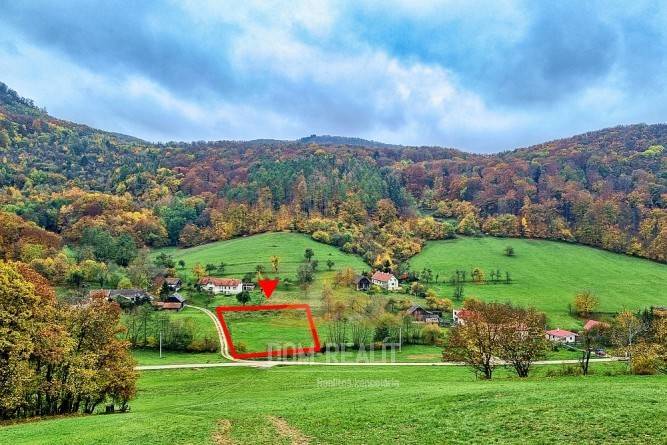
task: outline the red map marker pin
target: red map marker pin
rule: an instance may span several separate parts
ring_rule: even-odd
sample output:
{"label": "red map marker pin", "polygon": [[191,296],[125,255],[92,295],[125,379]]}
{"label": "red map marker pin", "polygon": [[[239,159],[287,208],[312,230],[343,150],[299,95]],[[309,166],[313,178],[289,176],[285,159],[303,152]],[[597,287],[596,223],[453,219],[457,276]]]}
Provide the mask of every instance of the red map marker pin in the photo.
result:
{"label": "red map marker pin", "polygon": [[279,282],[279,279],[275,278],[277,279],[262,279],[257,281],[259,285],[263,291],[267,299],[269,299],[276,288]]}

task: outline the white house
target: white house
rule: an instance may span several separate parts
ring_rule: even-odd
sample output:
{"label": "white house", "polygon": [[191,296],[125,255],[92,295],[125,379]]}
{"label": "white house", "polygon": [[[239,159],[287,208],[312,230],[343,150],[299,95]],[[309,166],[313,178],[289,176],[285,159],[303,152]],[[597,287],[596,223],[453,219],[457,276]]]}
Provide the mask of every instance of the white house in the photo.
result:
{"label": "white house", "polygon": [[558,328],[559,329],[545,331],[546,338],[551,341],[565,343],[575,343],[577,334],[569,331]]}
{"label": "white house", "polygon": [[465,323],[466,318],[467,318],[471,317],[474,313],[473,311],[466,309],[454,309],[452,312],[453,324],[456,325],[464,325]]}
{"label": "white house", "polygon": [[199,280],[199,284],[203,290],[211,292],[215,294],[235,295],[240,294],[243,290],[243,284],[241,280],[232,278],[203,277]]}
{"label": "white house", "polygon": [[397,278],[393,274],[376,271],[371,278],[372,283],[390,291],[396,290],[400,287]]}

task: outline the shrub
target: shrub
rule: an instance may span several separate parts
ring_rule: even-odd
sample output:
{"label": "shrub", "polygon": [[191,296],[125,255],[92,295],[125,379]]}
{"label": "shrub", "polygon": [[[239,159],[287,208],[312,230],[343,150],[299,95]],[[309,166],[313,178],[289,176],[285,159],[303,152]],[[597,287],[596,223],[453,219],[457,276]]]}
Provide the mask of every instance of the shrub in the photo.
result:
{"label": "shrub", "polygon": [[422,328],[421,333],[421,338],[424,344],[433,345],[439,345],[442,341],[442,329],[436,324],[428,324]]}
{"label": "shrub", "polygon": [[316,230],[318,231],[313,232],[312,237],[314,240],[327,244],[331,244],[331,238],[329,234],[328,233],[321,230]]}
{"label": "shrub", "polygon": [[661,368],[662,362],[661,358],[657,350],[656,345],[641,343],[633,346],[633,352],[630,364],[630,370],[632,374],[639,375],[653,375],[658,373]]}

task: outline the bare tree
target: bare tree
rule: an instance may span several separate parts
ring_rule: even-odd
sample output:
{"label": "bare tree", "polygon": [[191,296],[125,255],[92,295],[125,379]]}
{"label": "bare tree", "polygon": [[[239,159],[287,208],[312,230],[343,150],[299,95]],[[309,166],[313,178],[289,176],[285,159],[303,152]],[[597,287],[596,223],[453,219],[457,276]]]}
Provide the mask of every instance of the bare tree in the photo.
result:
{"label": "bare tree", "polygon": [[645,324],[631,312],[626,310],[618,314],[614,320],[611,333],[612,342],[621,349],[625,351],[626,356],[632,360],[632,348],[638,338],[647,328]]}
{"label": "bare tree", "polygon": [[580,365],[583,375],[588,375],[590,359],[593,351],[604,344],[608,328],[607,324],[599,324],[589,329],[583,331],[581,337],[581,344],[582,354],[579,360]]}

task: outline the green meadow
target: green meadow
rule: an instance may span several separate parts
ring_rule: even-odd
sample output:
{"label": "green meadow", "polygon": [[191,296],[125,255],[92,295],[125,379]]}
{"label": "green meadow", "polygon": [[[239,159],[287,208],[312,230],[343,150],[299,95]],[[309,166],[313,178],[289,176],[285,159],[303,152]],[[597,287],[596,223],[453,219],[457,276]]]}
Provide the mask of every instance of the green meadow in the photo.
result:
{"label": "green meadow", "polygon": [[493,381],[477,381],[468,369],[457,367],[278,367],[270,369],[226,368],[142,372],[138,387],[138,396],[129,413],[58,418],[0,427],[0,443],[37,445],[142,444],[259,444],[322,443],[380,444],[555,443],[667,443],[667,403],[667,375],[646,377],[604,374],[617,372],[623,365],[593,364],[595,375],[587,377],[546,377],[546,367],[539,367],[533,376],[523,381],[499,371]]}
{"label": "green meadow", "polygon": [[351,267],[358,271],[370,269],[358,256],[345,253],[334,247],[314,241],[308,236],[301,234],[285,232],[276,233],[268,233],[217,242],[185,249],[173,248],[166,248],[155,250],[153,256],[162,252],[172,255],[175,260],[184,260],[186,264],[185,272],[191,275],[191,270],[197,262],[204,266],[208,264],[218,265],[221,261],[226,264],[224,276],[234,276],[240,278],[247,272],[255,272],[256,265],[262,265],[266,271],[266,275],[273,276],[270,258],[275,255],[281,259],[277,276],[293,278],[299,265],[303,263],[305,249],[310,248],[314,250],[314,257],[319,263],[319,270],[327,270],[326,262],[330,259],[335,263],[335,268]]}
{"label": "green meadow", "polygon": [[[613,312],[625,309],[636,310],[651,306],[667,306],[667,265],[579,245],[548,241],[484,237],[480,238],[459,238],[451,240],[429,242],[420,253],[409,261],[413,270],[420,271],[424,268],[432,269],[434,275],[439,274],[440,284],[430,284],[443,296],[452,297],[453,287],[443,283],[458,269],[466,270],[469,278],[471,269],[478,267],[484,270],[488,281],[492,270],[500,269],[503,279],[506,272],[510,272],[512,284],[466,284],[464,290],[465,296],[475,296],[485,300],[510,301],[516,304],[533,306],[547,313],[551,327],[580,328],[583,322],[569,315],[568,304],[572,303],[576,293],[583,290],[591,290],[600,300],[599,310],[603,312]],[[513,246],[516,256],[510,257],[504,255],[505,246]]]}
{"label": "green meadow", "polygon": [[236,347],[243,343],[245,351],[240,350],[237,352],[262,352],[270,348],[274,350],[278,349],[314,346],[312,333],[311,333],[305,311],[301,310],[291,310],[289,311],[271,311],[240,313],[236,312],[228,312],[224,316],[232,338]]}
{"label": "green meadow", "polygon": [[[473,296],[488,300],[509,301],[521,305],[531,305],[547,313],[550,327],[580,329],[583,321],[570,314],[568,306],[578,291],[591,290],[600,300],[600,312],[612,312],[624,309],[636,310],[653,305],[667,305],[667,294],[664,290],[667,279],[667,266],[646,260],[612,253],[580,245],[538,240],[461,237],[453,240],[429,242],[410,262],[412,270],[432,269],[439,282],[426,285],[435,289],[440,296],[452,298],[453,288],[446,282],[456,269],[466,270],[469,278],[471,269],[478,267],[484,270],[487,284],[466,283],[464,291],[465,296]],[[324,282],[332,282],[336,270],[351,266],[356,271],[368,270],[369,266],[356,256],[346,254],[331,246],[319,243],[302,234],[281,232],[264,234],[213,243],[188,249],[161,249],[153,253],[165,252],[186,262],[186,269],[178,273],[189,275],[194,264],[219,264],[221,260],[227,264],[224,275],[239,277],[261,263],[267,271],[271,271],[270,256],[280,256],[278,276],[283,280],[271,298],[270,303],[307,303],[312,307],[322,341],[326,336],[326,322],[321,319],[321,290]],[[232,328],[235,343],[241,341],[250,350],[265,350],[267,345],[279,343],[310,344],[305,321],[292,318],[272,319],[254,314],[234,314],[238,319]],[[296,268],[304,262],[303,252],[307,248],[312,248],[320,264],[313,283],[306,291],[295,284],[284,284],[284,278],[295,279]],[[206,315],[194,309],[188,308],[170,316],[176,318],[192,318],[199,328],[199,336],[216,337],[215,329]],[[220,295],[210,298],[183,289],[191,304],[210,307],[238,304],[234,297]],[[423,347],[430,351],[415,355],[414,361],[438,361],[439,348]],[[506,271],[510,273],[512,284],[489,284],[490,273],[498,269],[504,281]],[[334,288],[336,298],[344,300],[363,295],[350,288]],[[258,289],[252,293],[252,304],[261,304],[267,301]],[[406,298],[403,293],[380,294],[380,298]],[[510,258],[503,253],[506,246],[514,247],[515,255]],[[328,259],[335,261],[331,271],[325,266]],[[418,304],[419,299],[409,295]]]}

